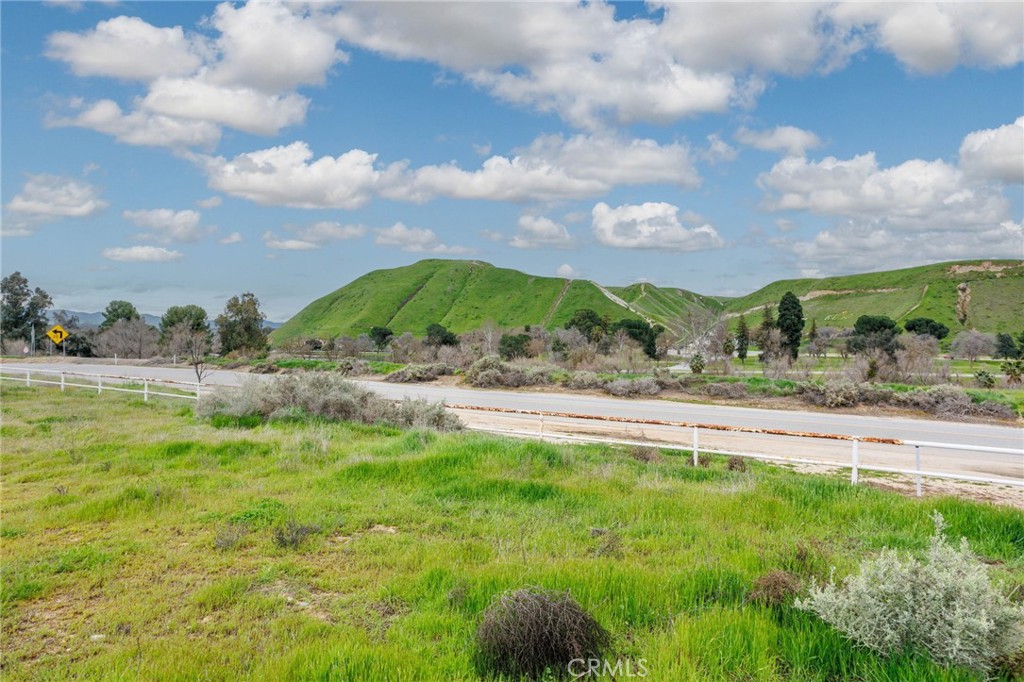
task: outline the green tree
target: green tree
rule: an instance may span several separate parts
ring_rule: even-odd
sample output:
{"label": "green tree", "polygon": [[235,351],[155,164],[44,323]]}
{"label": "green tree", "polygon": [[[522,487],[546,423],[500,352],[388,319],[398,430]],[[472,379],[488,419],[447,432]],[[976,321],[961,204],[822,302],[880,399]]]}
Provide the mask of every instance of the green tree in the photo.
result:
{"label": "green tree", "polygon": [[223,313],[216,318],[216,323],[221,342],[221,352],[225,354],[235,351],[258,353],[265,351],[267,346],[267,333],[263,326],[265,316],[259,308],[259,301],[253,293],[246,292],[238,296],[233,296],[227,303]]}
{"label": "green tree", "polygon": [[781,333],[783,350],[787,351],[792,359],[797,359],[803,330],[805,323],[802,306],[796,295],[791,292],[786,292],[779,303],[777,325]]}
{"label": "green tree", "polygon": [[374,344],[377,351],[383,351],[387,346],[394,334],[392,330],[386,327],[374,326],[369,329],[369,337]]}
{"label": "green tree", "polygon": [[771,351],[770,334],[776,327],[776,323],[774,313],[774,309],[770,304],[766,304],[762,310],[762,321],[754,335],[754,339],[761,351],[759,358],[761,362],[766,362],[771,359]]}
{"label": "green tree", "polygon": [[528,345],[530,341],[530,335],[525,334],[503,334],[499,342],[499,354],[503,360],[510,360],[519,357],[527,357],[529,354]]}
{"label": "green tree", "polygon": [[811,326],[807,335],[807,340],[811,342],[816,340],[818,336],[818,332],[816,322],[816,318],[812,318]]}
{"label": "green tree", "polygon": [[996,347],[994,357],[996,358],[1015,359],[1020,357],[1021,352],[1017,347],[1012,336],[1007,333],[998,333],[996,336]]}
{"label": "green tree", "polygon": [[443,346],[454,346],[458,345],[458,337],[442,325],[436,323],[429,325],[426,329],[426,344],[432,346],[438,347]]}
{"label": "green tree", "polygon": [[608,329],[608,333],[613,334],[619,330],[623,330],[633,340],[640,343],[645,353],[649,358],[654,359],[658,357],[657,338],[666,330],[663,326],[656,324],[652,326],[645,321],[633,318],[625,318],[613,324]]}
{"label": "green tree", "polygon": [[901,332],[895,321],[886,316],[879,316],[861,315],[854,324],[854,335],[847,339],[846,346],[853,353],[863,353],[873,350],[882,350],[891,357],[895,357],[895,353],[901,347],[896,337]]}
{"label": "green tree", "polygon": [[576,329],[582,333],[588,340],[595,342],[601,339],[605,334],[609,325],[607,320],[603,319],[598,313],[591,309],[578,309],[565,325],[565,329]]}
{"label": "green tree", "polygon": [[22,338],[27,341],[32,337],[33,328],[37,342],[42,340],[47,324],[46,311],[52,304],[52,299],[45,291],[37,287],[33,291],[29,287],[28,281],[20,272],[16,271],[0,281],[0,335],[4,338]]}
{"label": "green tree", "polygon": [[193,304],[181,306],[171,306],[161,318],[159,327],[161,343],[165,343],[172,329],[184,323],[189,331],[210,333],[207,313],[204,308]]}
{"label": "green tree", "polygon": [[104,331],[108,329],[120,320],[124,320],[128,321],[140,319],[141,316],[135,306],[130,302],[122,300],[112,300],[103,311],[104,319],[99,327],[100,331]]}
{"label": "green tree", "polygon": [[942,324],[930,318],[918,317],[907,321],[904,325],[904,329],[908,332],[918,335],[929,335],[939,340],[944,339],[949,333],[949,328]]}
{"label": "green tree", "polygon": [[739,317],[735,334],[735,347],[737,357],[744,363],[747,356],[750,342],[750,332],[744,315],[741,314]]}

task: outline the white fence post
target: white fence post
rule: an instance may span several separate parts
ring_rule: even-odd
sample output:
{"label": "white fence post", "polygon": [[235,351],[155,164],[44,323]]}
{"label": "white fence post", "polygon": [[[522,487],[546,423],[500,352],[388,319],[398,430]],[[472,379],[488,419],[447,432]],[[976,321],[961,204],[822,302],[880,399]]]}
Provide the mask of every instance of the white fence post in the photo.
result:
{"label": "white fence post", "polygon": [[143,387],[144,402],[148,402],[149,395],[148,386],[148,379],[144,379],[144,389]]}
{"label": "white fence post", "polygon": [[860,439],[854,438],[852,448],[852,462],[851,485],[858,485],[859,473],[858,469],[859,465],[859,455],[858,448]]}
{"label": "white fence post", "polygon": [[102,394],[102,377],[100,377],[99,376],[97,385],[98,387],[98,394]]}
{"label": "white fence post", "polygon": [[698,427],[694,425],[693,430],[693,466],[697,468],[699,461],[699,434]]}
{"label": "white fence post", "polygon": [[62,371],[60,374],[60,389],[62,392],[65,391],[65,373]]}
{"label": "white fence post", "polygon": [[542,413],[540,416],[540,437],[543,441],[544,435],[544,416]]}
{"label": "white fence post", "polygon": [[26,370],[26,387],[29,387],[31,383],[31,378],[30,380],[31,375],[30,370]]}
{"label": "white fence post", "polygon": [[921,472],[921,463],[920,446],[915,444],[915,479],[916,493],[917,497],[922,497],[922,484],[920,472]]}

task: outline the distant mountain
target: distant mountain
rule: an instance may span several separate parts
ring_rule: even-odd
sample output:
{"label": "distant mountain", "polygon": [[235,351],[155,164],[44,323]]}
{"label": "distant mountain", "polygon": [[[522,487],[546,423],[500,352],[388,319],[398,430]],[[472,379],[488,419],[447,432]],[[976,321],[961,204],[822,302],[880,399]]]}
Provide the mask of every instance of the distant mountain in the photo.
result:
{"label": "distant mountain", "polygon": [[761,306],[776,305],[786,291],[792,291],[802,299],[806,319],[816,318],[818,326],[850,327],[863,314],[886,315],[900,322],[918,316],[934,318],[955,332],[962,328],[955,318],[956,285],[968,281],[971,291],[969,328],[1020,333],[1024,328],[1024,261],[959,261],[898,270],[816,279],[780,280],[740,298],[715,298],[680,289],[641,284],[608,288],[591,281],[534,276],[479,261],[428,259],[404,267],[373,271],[306,306],[271,335],[274,345],[299,337],[328,338],[339,334],[352,336],[367,332],[373,326],[387,326],[397,334],[408,331],[423,336],[428,325],[438,323],[457,333],[473,330],[490,320],[503,328],[537,324],[549,328],[562,326],[577,309],[589,308],[616,321],[625,317],[642,318],[674,330],[690,308],[696,306],[722,311],[734,317],[747,312],[752,325],[758,324]]}

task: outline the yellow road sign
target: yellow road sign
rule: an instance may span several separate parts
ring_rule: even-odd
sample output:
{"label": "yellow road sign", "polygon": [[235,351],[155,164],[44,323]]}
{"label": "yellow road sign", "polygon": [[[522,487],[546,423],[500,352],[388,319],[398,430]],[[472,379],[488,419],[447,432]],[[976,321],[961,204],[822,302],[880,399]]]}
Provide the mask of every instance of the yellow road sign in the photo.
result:
{"label": "yellow road sign", "polygon": [[68,334],[64,328],[60,325],[56,325],[47,332],[47,336],[56,344],[60,344],[67,338]]}

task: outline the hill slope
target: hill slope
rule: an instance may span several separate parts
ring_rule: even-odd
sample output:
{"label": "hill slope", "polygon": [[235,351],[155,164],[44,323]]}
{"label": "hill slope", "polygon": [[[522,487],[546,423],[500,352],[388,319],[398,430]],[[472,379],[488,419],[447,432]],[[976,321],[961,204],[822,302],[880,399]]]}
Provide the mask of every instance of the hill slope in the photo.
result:
{"label": "hill slope", "polygon": [[971,317],[967,325],[987,332],[1006,331],[1018,334],[1024,326],[1024,263],[1017,261],[963,261],[881,272],[816,279],[779,280],[745,296],[723,301],[684,290],[640,283],[622,287],[603,287],[591,281],[532,276],[479,261],[430,259],[400,268],[374,271],[309,304],[272,334],[275,346],[297,337],[329,338],[338,334],[352,336],[367,332],[371,326],[387,326],[397,334],[408,331],[421,336],[431,323],[440,323],[456,333],[470,331],[490,320],[502,327],[542,325],[548,328],[562,327],[577,309],[590,308],[615,320],[630,317],[660,323],[673,332],[691,307],[713,308],[734,316],[744,312],[752,316],[751,324],[757,324],[760,308],[767,303],[775,305],[786,291],[792,291],[802,299],[806,318],[815,318],[819,326],[850,327],[861,314],[887,315],[901,322],[917,315],[936,319],[956,331],[961,328],[954,315],[957,283],[968,281],[971,288]]}
{"label": "hill slope", "polygon": [[606,290],[589,281],[532,276],[515,270],[498,268],[485,262],[431,259],[403,267],[370,272],[347,285],[311,303],[273,333],[272,342],[277,345],[297,337],[327,338],[336,335],[356,335],[367,332],[371,326],[387,326],[397,333],[408,331],[421,336],[429,324],[438,323],[457,333],[474,330],[490,320],[502,327],[541,325],[550,328],[563,326],[577,309],[589,308],[614,320],[630,317],[647,319],[671,328],[674,320],[692,305],[721,305],[714,301],[680,289],[661,289],[647,284]]}
{"label": "hill slope", "polygon": [[955,319],[956,287],[960,282],[968,282],[971,292],[969,327],[988,332],[1004,331],[1019,333],[1024,326],[1024,262],[1008,260],[950,262],[897,270],[817,279],[779,280],[748,295],[729,301],[725,309],[732,314],[747,313],[755,317],[750,321],[755,324],[760,318],[759,309],[768,303],[776,305],[786,291],[791,291],[801,298],[806,319],[815,318],[819,326],[849,327],[863,314],[886,315],[900,322],[916,317],[929,317],[947,325],[954,333],[962,327]]}

